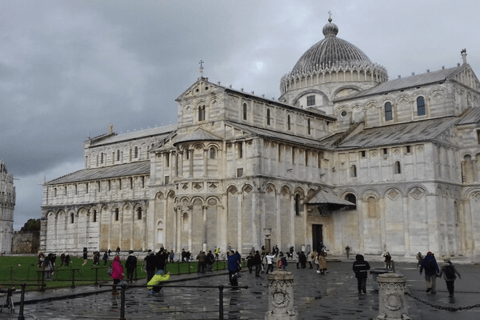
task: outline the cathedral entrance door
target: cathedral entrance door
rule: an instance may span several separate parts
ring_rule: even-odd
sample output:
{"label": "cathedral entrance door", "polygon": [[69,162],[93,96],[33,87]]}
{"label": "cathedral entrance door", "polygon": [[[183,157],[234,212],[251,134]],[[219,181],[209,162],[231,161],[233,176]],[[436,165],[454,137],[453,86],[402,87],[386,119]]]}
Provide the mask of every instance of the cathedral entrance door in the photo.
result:
{"label": "cathedral entrance door", "polygon": [[312,240],[313,250],[318,252],[323,246],[323,238],[322,225],[317,224],[313,224],[312,227]]}

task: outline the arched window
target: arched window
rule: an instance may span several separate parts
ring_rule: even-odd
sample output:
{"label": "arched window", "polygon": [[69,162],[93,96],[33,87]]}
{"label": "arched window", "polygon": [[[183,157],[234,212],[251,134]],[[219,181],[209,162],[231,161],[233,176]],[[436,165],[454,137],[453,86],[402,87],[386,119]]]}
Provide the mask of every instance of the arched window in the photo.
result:
{"label": "arched window", "polygon": [[142,219],[142,209],[140,206],[137,210],[137,219],[140,220]]}
{"label": "arched window", "polygon": [[213,148],[210,148],[209,155],[210,153],[210,159],[215,159],[216,155],[216,153],[215,148],[211,147]]}
{"label": "arched window", "polygon": [[119,221],[119,210],[117,207],[115,210],[115,221]]}
{"label": "arched window", "polygon": [[72,225],[74,222],[74,214],[72,212],[71,216],[70,214],[71,220]]}
{"label": "arched window", "polygon": [[93,212],[93,222],[97,222],[97,212],[95,209]]}
{"label": "arched window", "polygon": [[424,97],[421,96],[417,98],[417,114],[418,116],[422,116],[425,115],[425,102]]}
{"label": "arched window", "polygon": [[357,177],[357,170],[356,165],[352,165],[351,167],[350,176],[353,177]]}
{"label": "arched window", "polygon": [[309,136],[311,133],[311,121],[309,118],[307,121],[307,130]]}
{"label": "arched window", "polygon": [[198,121],[204,121],[205,119],[205,106],[200,106],[198,110]]}
{"label": "arched window", "polygon": [[237,145],[238,159],[244,158],[243,157],[243,146],[242,142],[238,142]]}
{"label": "arched window", "polygon": [[117,154],[116,155],[117,161],[120,161],[120,150],[117,150]]}
{"label": "arched window", "polygon": [[100,155],[100,163],[102,163],[103,165],[104,159],[104,154],[103,151]]}
{"label": "arched window", "polygon": [[350,193],[345,196],[345,200],[346,200],[352,203],[352,206],[348,209],[355,210],[356,210],[356,196],[354,194]]}
{"label": "arched window", "polygon": [[291,117],[289,114],[287,117],[287,126],[288,130],[291,130]]}
{"label": "arched window", "polygon": [[271,115],[270,114],[270,109],[267,109],[267,120],[266,118],[267,122],[267,125],[270,125],[271,123],[270,119]]}
{"label": "arched window", "polygon": [[135,146],[134,153],[134,158],[138,158],[138,148],[139,147]]}
{"label": "arched window", "polygon": [[295,197],[295,212],[298,217],[300,214],[300,209],[301,211],[300,205],[301,207],[300,198],[300,194],[297,194]]}
{"label": "arched window", "polygon": [[394,174],[401,174],[401,165],[399,161],[396,161],[394,165]]}
{"label": "arched window", "polygon": [[307,96],[307,106],[311,106],[315,105],[315,95],[310,95],[312,96]]}
{"label": "arched window", "polygon": [[392,104],[390,102],[386,102],[384,107],[385,109],[385,121],[388,121],[393,120]]}
{"label": "arched window", "polygon": [[247,120],[247,105],[245,102],[243,105],[243,120]]}

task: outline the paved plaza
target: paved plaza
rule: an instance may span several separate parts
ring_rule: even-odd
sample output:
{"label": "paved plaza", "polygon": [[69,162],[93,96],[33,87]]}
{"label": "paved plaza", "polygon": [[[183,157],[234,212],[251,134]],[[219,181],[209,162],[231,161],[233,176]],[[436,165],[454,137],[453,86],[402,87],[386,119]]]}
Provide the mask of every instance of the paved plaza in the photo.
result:
{"label": "paved plaza", "polygon": [[[378,292],[373,289],[373,284],[371,276],[367,283],[367,295],[358,295],[356,288],[356,281],[351,269],[353,260],[340,262],[329,262],[329,274],[320,275],[311,269],[297,269],[294,263],[289,263],[288,270],[293,272],[295,281],[295,304],[298,314],[298,319],[374,319],[378,314]],[[397,272],[406,275],[408,292],[414,297],[407,296],[409,315],[414,319],[480,319],[480,308],[475,308],[453,312],[436,308],[429,305],[454,308],[471,306],[480,303],[480,277],[478,265],[458,265],[458,269],[462,275],[462,279],[456,281],[456,293],[454,298],[449,298],[444,281],[438,278],[436,295],[426,294],[425,285],[414,263],[396,263]],[[164,288],[161,293],[152,295],[144,288],[128,288],[126,294],[126,319],[219,319],[219,290],[201,288]],[[48,290],[44,293],[35,292],[27,293],[26,301],[37,301],[37,303],[25,305],[26,319],[120,319],[120,296],[112,296],[108,287],[78,287],[73,289]],[[263,273],[259,278],[245,270],[239,282],[241,286],[245,285],[250,288],[236,290],[224,289],[224,319],[263,319],[268,307],[267,280]],[[199,277],[195,274],[171,277],[180,281],[170,283],[175,285],[208,286],[228,285],[228,275],[222,271],[211,276]],[[378,268],[384,265],[379,261],[371,261],[372,268]],[[17,315],[0,314],[0,318],[9,318],[16,319]],[[19,295],[14,295],[14,302],[19,301]],[[416,301],[413,297],[419,298],[424,302]],[[142,280],[136,283],[140,285],[146,281]]]}

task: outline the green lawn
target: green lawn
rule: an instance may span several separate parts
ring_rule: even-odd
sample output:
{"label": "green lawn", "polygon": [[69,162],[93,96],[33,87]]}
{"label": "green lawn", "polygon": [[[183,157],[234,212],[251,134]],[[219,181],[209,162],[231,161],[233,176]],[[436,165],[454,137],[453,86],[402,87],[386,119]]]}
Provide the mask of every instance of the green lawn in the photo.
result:
{"label": "green lawn", "polygon": [[[83,259],[75,257],[71,258],[70,266],[64,266],[60,267],[60,261],[58,256],[56,260],[57,267],[52,277],[53,281],[45,281],[45,287],[50,288],[69,287],[72,283],[72,275],[74,272],[75,285],[91,285],[95,283],[96,273],[98,282],[104,282],[111,281],[110,277],[106,272],[107,266],[112,262],[113,258],[112,256],[105,267],[102,260],[98,267],[93,267],[93,261],[90,259],[86,265],[82,267]],[[40,286],[28,286],[28,284],[41,284],[42,274],[37,267],[37,257],[10,257],[0,256],[0,285],[4,288],[8,286],[14,286],[19,287],[22,282],[27,283],[27,290],[37,290]],[[196,273],[198,265],[196,262],[186,263],[181,263],[175,262],[167,264],[166,270],[172,274],[181,274]],[[137,279],[146,278],[146,274],[143,269],[142,260],[139,259],[137,269]],[[226,262],[220,261],[214,263],[213,270],[224,270],[227,266]]]}

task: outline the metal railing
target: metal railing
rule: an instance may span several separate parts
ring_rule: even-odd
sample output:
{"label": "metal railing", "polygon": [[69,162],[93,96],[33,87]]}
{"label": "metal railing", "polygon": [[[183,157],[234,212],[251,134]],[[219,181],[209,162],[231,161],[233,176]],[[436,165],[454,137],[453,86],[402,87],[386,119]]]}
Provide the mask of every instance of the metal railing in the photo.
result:
{"label": "metal railing", "polygon": [[[223,302],[224,298],[223,294],[225,289],[248,289],[248,286],[225,286],[221,285],[217,286],[202,286],[180,285],[163,285],[159,286],[163,289],[172,288],[189,288],[212,289],[218,289],[219,295],[219,308],[218,312],[219,316],[217,319],[224,320],[224,309]],[[145,285],[141,286],[137,285],[134,286],[123,283],[120,285],[121,291],[120,296],[121,294],[120,313],[119,320],[126,320],[125,315],[126,297],[125,293],[126,293],[127,288],[145,288]],[[25,295],[27,284],[22,282],[21,287],[21,293],[18,320],[25,320],[24,311],[25,299]],[[118,285],[99,285],[102,286],[116,288]],[[28,286],[37,286],[39,285],[33,284],[28,284]],[[11,300],[11,293],[10,291],[14,291],[14,289],[9,291]],[[7,298],[8,301],[8,295]]]}
{"label": "metal railing", "polygon": [[[161,289],[170,288],[190,288],[213,289],[219,289],[219,320],[224,320],[223,296],[223,290],[231,288],[240,289],[248,289],[248,286],[225,286],[221,285],[217,286],[199,286],[177,285],[160,285]],[[126,320],[125,315],[125,307],[126,301],[125,294],[127,286],[124,282],[121,286],[121,294],[120,315],[119,320]],[[129,285],[128,288],[145,288],[145,286],[133,286]],[[106,287],[118,287],[113,285],[109,285]],[[100,285],[103,286],[105,285]]]}

